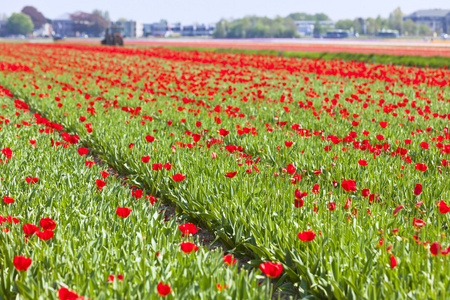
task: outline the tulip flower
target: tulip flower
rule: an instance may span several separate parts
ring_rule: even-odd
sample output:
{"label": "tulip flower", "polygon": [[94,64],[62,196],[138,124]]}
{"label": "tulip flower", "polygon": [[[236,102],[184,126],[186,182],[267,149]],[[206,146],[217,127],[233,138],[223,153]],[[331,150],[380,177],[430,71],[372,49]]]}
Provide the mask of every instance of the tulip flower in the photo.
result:
{"label": "tulip flower", "polygon": [[261,263],[260,266],[261,271],[267,276],[271,278],[275,278],[281,275],[282,271],[283,271],[283,267],[281,264],[272,262],[267,262],[265,263]]}
{"label": "tulip flower", "polygon": [[117,215],[122,218],[125,218],[129,216],[132,210],[132,209],[125,207],[117,207],[116,212]]}
{"label": "tulip flower", "polygon": [[157,290],[159,295],[163,297],[164,297],[171,293],[171,289],[170,285],[166,284],[163,284],[161,281],[157,286]]}
{"label": "tulip flower", "polygon": [[18,271],[27,271],[27,270],[30,266],[32,262],[32,259],[30,258],[26,258],[22,256],[15,256],[13,262],[13,263],[15,267]]}

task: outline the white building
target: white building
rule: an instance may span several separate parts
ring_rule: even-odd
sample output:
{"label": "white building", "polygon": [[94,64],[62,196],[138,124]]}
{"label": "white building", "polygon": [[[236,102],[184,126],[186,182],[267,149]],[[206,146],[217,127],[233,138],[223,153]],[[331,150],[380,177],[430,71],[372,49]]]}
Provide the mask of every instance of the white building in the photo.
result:
{"label": "white building", "polygon": [[[300,36],[312,36],[313,34],[314,28],[316,21],[295,21],[296,26],[298,32]],[[332,28],[336,25],[334,21],[320,21],[319,23],[324,27]]]}

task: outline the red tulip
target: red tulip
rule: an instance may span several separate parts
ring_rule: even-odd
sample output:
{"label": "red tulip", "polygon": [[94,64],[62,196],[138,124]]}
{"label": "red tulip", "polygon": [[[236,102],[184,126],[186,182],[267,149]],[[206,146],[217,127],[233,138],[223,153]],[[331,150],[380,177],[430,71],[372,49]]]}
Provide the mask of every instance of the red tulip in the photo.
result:
{"label": "red tulip", "polygon": [[224,176],[229,178],[233,178],[235,175],[236,177],[237,171],[233,172],[230,172],[225,174]]}
{"label": "red tulip", "polygon": [[41,232],[42,231],[37,231],[36,234],[37,235],[39,239],[46,241],[52,238],[53,238],[54,234],[53,230],[48,229]]}
{"label": "red tulip", "polygon": [[442,199],[439,203],[439,209],[440,213],[445,214],[449,212],[450,212],[450,206],[448,206]]}
{"label": "red tulip", "polygon": [[430,245],[430,251],[433,256],[436,256],[440,254],[442,246],[441,248],[441,245],[437,242],[435,242]]}
{"label": "red tulip", "polygon": [[12,157],[12,153],[13,154],[11,149],[9,148],[3,148],[1,151],[3,155],[5,155],[8,159]]}
{"label": "red tulip", "polygon": [[196,252],[199,248],[194,243],[188,242],[182,242],[180,245],[181,250],[185,253],[191,253],[192,251]]}
{"label": "red tulip", "polygon": [[422,192],[422,186],[419,182],[418,185],[417,183],[414,190],[414,194],[416,195],[420,195]]}
{"label": "red tulip", "polygon": [[39,179],[36,177],[26,177],[26,179],[27,183],[32,184],[33,184],[37,183]]}
{"label": "red tulip", "polygon": [[150,156],[148,155],[146,156],[145,156],[141,158],[142,160],[142,162],[147,163],[150,161]]}
{"label": "red tulip", "polygon": [[291,147],[293,144],[293,142],[291,141],[285,141],[285,146],[287,147]]}
{"label": "red tulip", "polygon": [[85,161],[85,165],[90,168],[93,166],[94,162],[95,161]]}
{"label": "red tulip", "polygon": [[425,149],[429,149],[429,144],[425,142],[421,142],[420,145],[421,148]]}
{"label": "red tulip", "polygon": [[236,258],[235,260],[231,254],[227,255],[223,255],[223,259],[225,264],[227,264],[229,266],[233,265],[237,262]]}
{"label": "red tulip", "polygon": [[64,287],[61,287],[58,292],[58,296],[60,300],[83,300],[85,299],[84,296],[80,296],[76,293],[73,291],[71,291]]}
{"label": "red tulip", "polygon": [[442,162],[442,166],[444,167],[448,167],[449,165],[449,161],[447,159],[443,159]]}
{"label": "red tulip", "polygon": [[10,204],[14,202],[15,200],[12,198],[8,196],[4,196],[3,200],[6,204]]}
{"label": "red tulip", "polygon": [[132,197],[134,197],[136,199],[140,199],[143,195],[143,191],[139,189],[135,190],[133,190],[132,193]]}
{"label": "red tulip", "polygon": [[299,200],[295,199],[294,201],[294,205],[296,208],[300,208],[304,205],[304,201],[301,199]]}
{"label": "red tulip", "polygon": [[367,166],[368,164],[366,160],[360,160],[359,159],[358,164],[362,166]]}
{"label": "red tulip", "polygon": [[104,179],[106,179],[109,175],[109,173],[105,171],[102,171],[101,173],[101,177]]}
{"label": "red tulip", "polygon": [[390,258],[390,262],[392,270],[393,269],[397,266],[397,262],[393,254],[392,256],[391,254]]}
{"label": "red tulip", "polygon": [[346,199],[346,205],[345,203],[344,209],[349,209],[351,206],[351,199],[349,198]]}
{"label": "red tulip", "polygon": [[152,165],[152,169],[156,171],[162,170],[163,166],[162,163],[157,163]]}
{"label": "red tulip", "polygon": [[90,151],[86,148],[79,148],[78,151],[79,155],[82,156],[87,155],[89,152]]}
{"label": "red tulip", "polygon": [[39,227],[33,224],[29,223],[26,224],[22,226],[24,234],[25,232],[26,237],[32,236],[35,232],[39,231]]}
{"label": "red tulip", "polygon": [[298,233],[298,235],[299,239],[304,242],[308,242],[314,240],[316,235],[317,234],[311,231],[305,231]]}
{"label": "red tulip", "polygon": [[369,189],[363,189],[362,192],[362,197],[368,197],[370,193]]}
{"label": "red tulip", "polygon": [[172,176],[172,177],[175,182],[179,182],[184,180],[185,178],[185,176],[179,173]]}
{"label": "red tulip", "polygon": [[291,164],[290,164],[286,166],[286,171],[287,173],[292,175],[293,174],[295,173],[295,166]]}
{"label": "red tulip", "polygon": [[171,287],[167,284],[163,284],[161,281],[157,286],[157,288],[159,295],[164,297],[171,293]]}
{"label": "red tulip", "polygon": [[319,193],[319,184],[315,184],[312,189],[312,193],[316,194]]}
{"label": "red tulip", "polygon": [[97,186],[99,191],[102,191],[102,189],[105,185],[106,187],[106,182],[100,179],[98,179],[96,180],[96,184]]}
{"label": "red tulip", "polygon": [[327,209],[330,211],[334,211],[336,207],[336,203],[332,202],[329,202],[327,205]]}
{"label": "red tulip", "polygon": [[300,192],[297,188],[295,191],[295,198],[298,199],[302,199],[302,198],[307,196],[308,195],[307,192]]}
{"label": "red tulip", "polygon": [[344,178],[342,185],[342,186],[345,191],[352,192],[356,191],[356,182],[353,180],[345,180]]}
{"label": "red tulip", "polygon": [[41,226],[43,230],[54,230],[56,227],[56,222],[50,218],[42,218],[40,221],[40,226]]}
{"label": "red tulip", "polygon": [[117,207],[116,213],[119,217],[124,218],[128,217],[130,214],[132,210],[132,209],[126,207],[120,208],[122,207]]}
{"label": "red tulip", "polygon": [[405,207],[402,205],[399,206],[395,208],[397,209],[394,210],[393,214],[395,217],[398,212],[399,211]]}
{"label": "red tulip", "polygon": [[220,129],[219,132],[220,135],[225,137],[226,136],[229,134],[229,131],[225,129]]}
{"label": "red tulip", "polygon": [[425,225],[427,224],[423,221],[424,220],[414,218],[413,221],[413,223],[412,223],[414,227],[419,229]]}
{"label": "red tulip", "polygon": [[423,172],[427,170],[427,166],[425,164],[421,163],[417,163],[415,166],[416,169]]}
{"label": "red tulip", "polygon": [[192,223],[184,223],[178,227],[179,229],[182,233],[182,237],[186,236],[184,235],[189,235],[197,233],[199,229],[198,229],[196,225]]}
{"label": "red tulip", "polygon": [[149,142],[153,142],[155,139],[153,136],[149,135],[146,136],[146,141]]}
{"label": "red tulip", "polygon": [[32,259],[30,258],[26,258],[22,256],[17,256],[15,257],[14,258],[13,263],[15,267],[18,271],[27,271],[32,262]]}
{"label": "red tulip", "polygon": [[283,271],[283,267],[281,264],[272,262],[267,262],[265,263],[261,263],[260,266],[261,271],[267,276],[271,278],[275,278],[281,275],[282,271]]}

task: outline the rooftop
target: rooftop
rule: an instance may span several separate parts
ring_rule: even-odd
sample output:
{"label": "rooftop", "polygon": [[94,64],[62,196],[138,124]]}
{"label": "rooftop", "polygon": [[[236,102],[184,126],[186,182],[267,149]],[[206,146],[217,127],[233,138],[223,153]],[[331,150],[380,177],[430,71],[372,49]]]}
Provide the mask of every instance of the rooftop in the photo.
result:
{"label": "rooftop", "polygon": [[445,17],[445,16],[450,14],[450,10],[442,9],[429,9],[427,10],[419,10],[405,17],[411,18],[414,17]]}

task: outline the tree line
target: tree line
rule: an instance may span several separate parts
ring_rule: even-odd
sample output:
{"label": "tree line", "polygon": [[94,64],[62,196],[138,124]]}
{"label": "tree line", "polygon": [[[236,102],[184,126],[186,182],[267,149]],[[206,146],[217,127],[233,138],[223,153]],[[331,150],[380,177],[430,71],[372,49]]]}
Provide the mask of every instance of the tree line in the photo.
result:
{"label": "tree line", "polygon": [[[216,25],[216,29],[212,36],[216,38],[291,38],[298,37],[295,21],[314,21],[314,35],[324,34],[332,28],[321,25],[319,21],[332,21],[328,15],[321,13],[316,14],[298,13],[292,13],[285,17],[277,17],[273,19],[265,17],[249,16],[229,21],[224,19],[220,20]],[[382,30],[397,30],[400,35],[409,36],[424,36],[433,34],[431,30],[427,25],[416,25],[412,20],[403,21],[404,14],[399,7],[386,18],[379,16],[375,18],[360,18],[339,20],[335,24],[334,29],[338,29],[347,30],[355,34],[373,36]]]}

